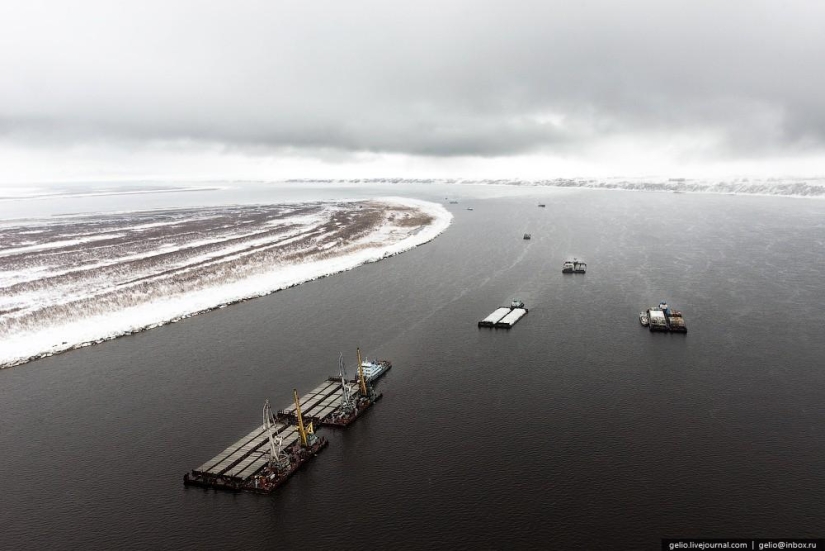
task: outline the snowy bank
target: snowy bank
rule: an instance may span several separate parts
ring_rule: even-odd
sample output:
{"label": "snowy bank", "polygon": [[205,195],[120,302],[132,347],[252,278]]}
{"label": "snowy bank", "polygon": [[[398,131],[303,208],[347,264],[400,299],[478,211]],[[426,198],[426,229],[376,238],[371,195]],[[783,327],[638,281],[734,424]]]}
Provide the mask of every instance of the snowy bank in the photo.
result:
{"label": "snowy bank", "polygon": [[228,208],[149,213],[80,221],[51,221],[4,229],[3,242],[9,245],[0,249],[0,287],[4,292],[0,301],[0,367],[6,367],[169,323],[233,303],[260,296],[395,255],[430,241],[447,229],[453,217],[442,205],[408,198],[388,197],[366,201]]}

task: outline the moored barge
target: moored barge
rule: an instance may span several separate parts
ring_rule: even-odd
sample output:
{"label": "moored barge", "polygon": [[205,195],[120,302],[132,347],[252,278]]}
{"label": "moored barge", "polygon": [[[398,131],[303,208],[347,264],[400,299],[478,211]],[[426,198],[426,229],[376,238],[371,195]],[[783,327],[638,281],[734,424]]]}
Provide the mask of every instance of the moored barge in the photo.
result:
{"label": "moored barge", "polygon": [[383,396],[374,390],[372,383],[386,373],[393,365],[388,361],[362,361],[358,348],[358,375],[353,381],[347,378],[343,363],[343,357],[339,355],[339,376],[330,378],[307,394],[299,398],[297,390],[293,390],[293,403],[274,415],[268,400],[264,404],[262,424],[201,466],[184,475],[184,485],[236,492],[270,493],[287,481],[296,471],[328,445],[328,440],[315,434],[315,425],[338,427],[348,426]]}
{"label": "moored barge", "polygon": [[[350,424],[381,398],[381,394],[375,391],[372,383],[385,373],[391,366],[390,361],[371,362],[362,360],[359,348],[357,354],[359,367],[356,379],[352,380],[347,377],[342,356],[339,356],[339,376],[331,377],[312,391],[300,398],[299,402],[306,418],[321,426],[344,427]],[[278,418],[286,422],[296,422],[296,407],[292,405],[278,412]],[[367,366],[371,368],[373,379],[368,379],[366,375]]]}
{"label": "moored barge", "polygon": [[[297,412],[298,426],[291,426],[278,422],[272,414],[268,399],[263,408],[263,424],[204,464],[184,475],[184,485],[236,492],[247,491],[258,493],[270,493],[287,481],[298,469],[315,456],[328,444],[326,438],[316,436],[312,423],[304,425],[299,406]],[[297,391],[293,391],[297,406]]]}

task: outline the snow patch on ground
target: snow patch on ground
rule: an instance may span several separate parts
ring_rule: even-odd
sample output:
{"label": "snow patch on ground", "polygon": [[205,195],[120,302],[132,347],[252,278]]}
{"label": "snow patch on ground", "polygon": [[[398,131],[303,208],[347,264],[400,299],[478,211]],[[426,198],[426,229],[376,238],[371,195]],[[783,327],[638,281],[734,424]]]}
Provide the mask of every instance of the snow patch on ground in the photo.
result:
{"label": "snow patch on ground", "polygon": [[[232,303],[264,295],[398,254],[434,239],[450,225],[452,216],[442,205],[408,198],[384,197],[369,201],[200,209],[176,211],[172,220],[150,213],[58,221],[51,236],[46,230],[39,245],[18,246],[33,236],[31,228],[43,222],[4,228],[3,242],[11,245],[0,250],[0,343],[0,368],[9,366],[176,321]],[[75,233],[85,238],[49,241],[50,237]],[[99,226],[100,237],[88,236],[89,228]],[[81,246],[104,243],[99,250]]]}

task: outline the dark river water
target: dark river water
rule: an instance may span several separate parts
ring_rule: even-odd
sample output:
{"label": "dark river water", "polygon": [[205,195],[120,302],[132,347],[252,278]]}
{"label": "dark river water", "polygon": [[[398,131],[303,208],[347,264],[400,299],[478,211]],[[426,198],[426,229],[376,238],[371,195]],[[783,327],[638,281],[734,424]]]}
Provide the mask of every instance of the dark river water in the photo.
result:
{"label": "dark river water", "polygon": [[[435,241],[393,258],[173,324],[0,372],[0,549],[658,549],[661,537],[822,537],[825,533],[825,201],[756,197],[581,191],[467,192],[453,209],[454,224]],[[261,406],[268,397],[278,408],[288,405],[293,387],[305,392],[336,371],[339,350],[353,368],[356,346],[395,365],[378,386],[385,398],[346,431],[325,432],[332,444],[271,497],[184,488],[181,477],[259,424]],[[663,300],[684,313],[688,335],[652,334],[639,325],[638,312]],[[530,311],[511,331],[476,328],[477,321],[517,296]],[[590,268],[585,276],[561,275],[561,264],[570,255],[585,259]],[[444,190],[422,188],[416,197],[444,200]]]}

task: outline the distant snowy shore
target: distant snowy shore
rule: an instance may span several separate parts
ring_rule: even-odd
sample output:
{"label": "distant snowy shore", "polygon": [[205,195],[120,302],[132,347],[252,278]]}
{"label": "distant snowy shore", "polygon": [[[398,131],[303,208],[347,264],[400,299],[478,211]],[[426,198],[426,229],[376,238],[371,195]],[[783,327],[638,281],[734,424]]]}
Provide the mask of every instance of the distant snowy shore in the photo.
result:
{"label": "distant snowy shore", "polygon": [[408,198],[388,197],[365,201],[348,201],[168,210],[53,219],[0,228],[0,367],[8,367],[46,356],[169,323],[236,302],[260,296],[395,255],[430,241],[448,228],[453,217],[442,205]]}
{"label": "distant snowy shore", "polygon": [[298,179],[287,182],[363,184],[455,184],[535,187],[576,188],[600,190],[611,190],[659,192],[773,196],[807,198],[825,198],[825,177],[795,178],[739,178],[717,179],[665,178],[563,178],[534,180],[518,179],[422,179],[386,178],[335,180]]}

